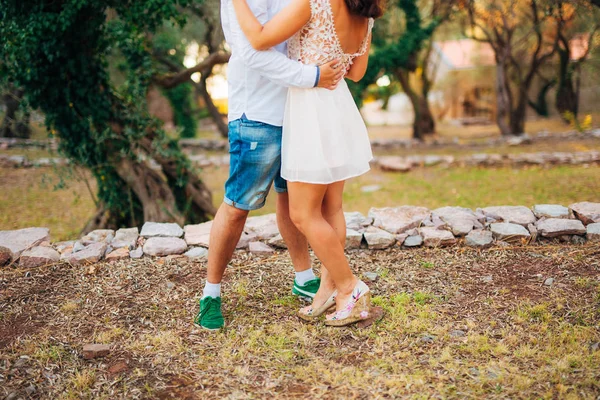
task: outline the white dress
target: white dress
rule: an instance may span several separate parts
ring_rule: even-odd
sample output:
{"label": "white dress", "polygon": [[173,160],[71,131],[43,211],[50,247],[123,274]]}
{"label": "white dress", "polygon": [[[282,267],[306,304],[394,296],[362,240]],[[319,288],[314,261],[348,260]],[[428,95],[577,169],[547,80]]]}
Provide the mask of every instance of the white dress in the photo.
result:
{"label": "white dress", "polygon": [[[365,173],[370,169],[369,162],[373,158],[366,126],[344,79],[334,91],[318,88],[307,89],[289,88],[283,127],[281,176],[289,181],[319,184],[327,184],[348,179]],[[296,34],[288,42],[290,58],[307,64],[321,65],[334,59],[341,59],[343,69],[349,67],[355,58],[365,54],[373,25],[373,19],[369,19],[368,30],[357,54],[344,54],[335,29],[333,12],[329,0],[310,0],[312,12],[310,21]]]}

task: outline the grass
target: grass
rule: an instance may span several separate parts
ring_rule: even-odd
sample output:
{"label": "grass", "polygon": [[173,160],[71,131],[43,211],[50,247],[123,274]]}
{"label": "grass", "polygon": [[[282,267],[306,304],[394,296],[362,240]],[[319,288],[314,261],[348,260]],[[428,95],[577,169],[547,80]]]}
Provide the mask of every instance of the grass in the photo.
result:
{"label": "grass", "polygon": [[[366,398],[453,399],[476,398],[568,398],[596,399],[600,392],[597,376],[600,372],[599,254],[597,246],[543,246],[478,251],[466,248],[371,251],[349,252],[350,264],[357,275],[370,271],[386,271],[371,287],[374,303],[385,309],[385,319],[367,328],[338,329],[298,321],[294,312],[303,304],[289,293],[293,277],[287,252],[262,257],[236,252],[223,282],[223,308],[227,324],[223,331],[212,333],[194,328],[192,322],[206,272],[205,263],[169,258],[163,262],[147,259],[99,265],[94,274],[82,274],[80,269],[58,264],[32,271],[28,277],[19,269],[3,270],[0,314],[0,396],[23,395],[32,381],[40,398]],[[83,360],[81,353],[84,343],[110,343],[112,352],[102,360]],[[548,275],[558,279],[552,287],[542,285]],[[493,282],[481,283],[481,276],[493,275]],[[77,307],[65,306],[80,298]],[[436,268],[422,268],[425,262]]]}
{"label": "grass", "polygon": [[[554,203],[567,205],[580,201],[591,201],[600,202],[600,166],[560,166],[547,169],[540,167],[518,169],[504,168],[493,169],[462,167],[446,169],[439,167],[417,169],[407,174],[385,173],[375,169],[360,177],[347,182],[344,197],[345,210],[367,213],[370,208],[403,205],[421,205],[432,209],[449,205],[473,208],[494,205],[520,205],[531,206],[537,203]],[[93,214],[95,207],[84,180],[67,180],[65,188],[55,189],[60,180],[56,168],[16,169],[0,168],[0,211],[0,230],[39,226],[50,227],[53,240],[65,240],[75,238],[84,224]],[[213,193],[214,202],[217,206],[223,197],[223,185],[228,173],[226,167],[211,167],[201,174]],[[253,214],[257,215],[275,212],[275,195],[272,191],[265,207]],[[360,188],[374,184],[382,186],[379,191],[364,194]],[[89,180],[90,187],[94,190],[94,181]]]}

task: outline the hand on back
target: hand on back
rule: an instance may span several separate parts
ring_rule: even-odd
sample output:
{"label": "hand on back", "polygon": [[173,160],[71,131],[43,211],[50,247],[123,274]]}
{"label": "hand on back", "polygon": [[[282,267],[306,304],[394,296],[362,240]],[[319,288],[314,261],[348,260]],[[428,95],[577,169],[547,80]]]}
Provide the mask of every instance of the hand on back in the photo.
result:
{"label": "hand on back", "polygon": [[344,77],[347,71],[343,68],[338,59],[329,62],[320,66],[320,79],[318,85],[318,87],[327,89],[332,90],[336,88],[339,83]]}

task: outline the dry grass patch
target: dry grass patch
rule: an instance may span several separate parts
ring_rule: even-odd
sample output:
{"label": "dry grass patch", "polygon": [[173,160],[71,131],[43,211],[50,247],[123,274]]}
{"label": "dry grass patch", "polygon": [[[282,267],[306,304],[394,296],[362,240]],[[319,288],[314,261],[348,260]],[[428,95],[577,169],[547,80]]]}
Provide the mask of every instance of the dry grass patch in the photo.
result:
{"label": "dry grass patch", "polygon": [[[221,397],[338,398],[342,397],[377,398],[596,398],[600,393],[600,311],[600,250],[590,246],[542,246],[476,251],[467,248],[371,251],[358,251],[350,254],[351,267],[358,273],[379,272],[379,279],[371,284],[375,302],[387,311],[383,320],[366,329],[337,329],[300,322],[294,314],[302,304],[290,294],[293,275],[286,252],[264,258],[236,252],[224,282],[223,307],[228,326],[219,333],[209,333],[192,326],[206,265],[179,259],[159,263],[148,259],[100,265],[95,276],[62,264],[30,272],[30,278],[17,268],[1,271],[0,332],[0,395],[22,394],[33,381],[37,395],[46,398],[214,398]],[[80,353],[84,343],[111,343],[112,351],[105,359],[85,361]],[[556,278],[551,288],[543,285],[545,277]],[[480,278],[492,275],[491,283]]]}

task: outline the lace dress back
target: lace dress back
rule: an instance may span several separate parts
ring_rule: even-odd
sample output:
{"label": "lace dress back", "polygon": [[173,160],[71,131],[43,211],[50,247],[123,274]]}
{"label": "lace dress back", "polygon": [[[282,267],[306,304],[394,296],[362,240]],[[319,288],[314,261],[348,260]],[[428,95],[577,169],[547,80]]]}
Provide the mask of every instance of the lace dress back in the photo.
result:
{"label": "lace dress back", "polygon": [[357,53],[345,53],[342,47],[335,28],[334,17],[331,5],[330,0],[310,0],[312,13],[311,18],[305,26],[288,41],[288,54],[290,58],[301,62],[307,64],[321,65],[337,58],[341,60],[342,64],[345,68],[349,68],[352,64],[354,59],[362,55],[366,52],[374,21],[371,17],[369,20],[367,33],[361,44]]}

